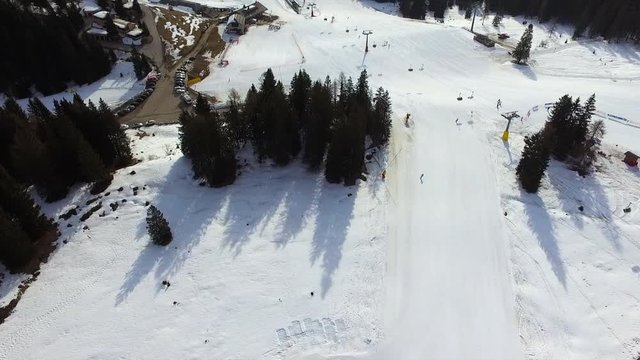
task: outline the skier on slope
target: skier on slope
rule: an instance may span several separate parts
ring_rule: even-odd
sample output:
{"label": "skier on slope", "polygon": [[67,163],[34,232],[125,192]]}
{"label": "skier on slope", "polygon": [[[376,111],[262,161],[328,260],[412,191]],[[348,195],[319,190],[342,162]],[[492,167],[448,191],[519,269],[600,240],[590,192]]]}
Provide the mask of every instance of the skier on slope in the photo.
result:
{"label": "skier on slope", "polygon": [[498,111],[502,106],[502,104],[501,99],[498,99],[496,107]]}

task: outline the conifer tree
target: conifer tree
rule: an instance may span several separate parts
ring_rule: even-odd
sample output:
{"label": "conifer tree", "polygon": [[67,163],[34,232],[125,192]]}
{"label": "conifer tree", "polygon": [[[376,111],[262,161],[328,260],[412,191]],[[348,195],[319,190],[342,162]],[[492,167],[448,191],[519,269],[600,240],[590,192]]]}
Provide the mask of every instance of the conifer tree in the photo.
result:
{"label": "conifer tree", "polygon": [[124,7],[123,0],[113,0],[113,4],[114,10],[117,16],[123,19],[129,17],[126,15],[128,15],[125,8]]}
{"label": "conifer tree", "polygon": [[525,146],[519,163],[516,169],[516,173],[519,181],[524,190],[530,193],[536,193],[541,185],[541,180],[548,166],[549,158],[549,146],[547,137],[544,130],[529,136],[525,137]]}
{"label": "conifer tree", "polygon": [[169,224],[163,215],[161,211],[157,209],[154,205],[150,205],[147,210],[147,215],[146,220],[148,233],[153,243],[160,246],[166,246],[171,242],[173,238],[171,230]]}
{"label": "conifer tree", "polygon": [[333,109],[330,80],[323,85],[317,80],[311,89],[309,108],[309,117],[308,124],[304,130],[303,134],[304,138],[304,161],[312,171],[319,168],[323,161],[330,135],[330,129],[333,117]]}
{"label": "conifer tree", "polygon": [[599,151],[603,137],[606,133],[605,125],[602,120],[598,120],[591,123],[586,140],[581,147],[581,157],[577,163],[575,169],[581,176],[585,176],[591,172]]}
{"label": "conifer tree", "polygon": [[10,216],[0,207],[0,261],[13,273],[17,272],[26,264],[31,260],[35,253],[35,249],[29,238],[19,225],[13,221]]}
{"label": "conifer tree", "polygon": [[[143,13],[138,1],[139,0],[133,0],[132,9],[133,13],[135,14],[136,18],[141,18]],[[143,23],[144,25],[144,22]],[[147,32],[148,34],[148,31]]]}
{"label": "conifer tree", "polygon": [[502,24],[503,16],[503,15],[499,13],[495,15],[492,22],[492,25],[497,28]]}
{"label": "conifer tree", "polygon": [[210,106],[208,101],[202,94],[198,94],[195,105],[195,113],[199,115],[206,115],[210,113],[211,111]]}
{"label": "conifer tree", "polygon": [[54,228],[53,224],[50,219],[41,214],[40,207],[36,205],[25,188],[17,183],[1,166],[0,168],[0,207],[13,218],[17,220],[22,229],[26,232],[32,241],[37,241],[46,232]]}
{"label": "conifer tree", "polygon": [[513,52],[513,57],[516,63],[521,64],[526,64],[530,56],[530,51],[532,43],[533,35],[533,26],[534,25],[530,24],[525,31],[517,45],[515,50]]}
{"label": "conifer tree", "polygon": [[229,93],[228,108],[224,115],[224,121],[230,129],[236,148],[241,148],[249,139],[249,128],[246,117],[241,112],[243,105],[237,92],[232,89]]}
{"label": "conifer tree", "polygon": [[374,100],[374,108],[370,123],[369,130],[368,131],[374,146],[381,146],[386,144],[389,139],[391,131],[391,104],[388,91],[385,91],[381,86],[377,91]]}
{"label": "conifer tree", "polygon": [[295,116],[300,124],[301,129],[304,126],[307,114],[307,109],[309,101],[309,94],[311,86],[311,80],[308,74],[303,70],[301,70],[295,74],[291,82],[291,89],[289,95],[289,102]]}
{"label": "conifer tree", "polygon": [[107,35],[110,40],[118,40],[119,36],[118,29],[114,23],[112,18],[110,14],[107,14],[107,15],[104,20],[105,28],[107,32]]}
{"label": "conifer tree", "polygon": [[249,136],[255,152],[259,160],[263,160],[266,155],[266,150],[264,144],[264,127],[258,116],[259,102],[259,95],[256,87],[252,84],[246,95],[242,113],[249,130]]}
{"label": "conifer tree", "polygon": [[111,1],[109,0],[97,0],[97,4],[101,9],[105,10],[109,10],[111,6]]}
{"label": "conifer tree", "polygon": [[358,178],[362,177],[364,166],[364,159],[366,124],[366,114],[364,109],[355,105],[348,115],[343,115],[336,121],[332,130],[332,137],[328,148],[325,172],[325,177],[329,183],[339,183],[343,182],[347,186],[355,184]]}
{"label": "conifer tree", "polygon": [[236,180],[236,167],[235,148],[231,132],[223,126],[216,111],[206,114],[182,114],[181,119],[180,139],[183,154],[191,160],[195,177],[204,178],[211,187],[219,187],[231,184]]}

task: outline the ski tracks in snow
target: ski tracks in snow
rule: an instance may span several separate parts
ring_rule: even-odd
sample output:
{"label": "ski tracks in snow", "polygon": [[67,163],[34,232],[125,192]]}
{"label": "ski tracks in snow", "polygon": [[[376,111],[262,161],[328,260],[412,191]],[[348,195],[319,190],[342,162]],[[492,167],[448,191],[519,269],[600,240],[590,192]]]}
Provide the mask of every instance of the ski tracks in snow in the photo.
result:
{"label": "ski tracks in snow", "polygon": [[[32,318],[23,320],[27,323],[12,327],[18,330],[8,334],[1,334],[3,339],[0,349],[0,359],[10,359],[11,354],[18,353],[28,353],[23,350],[34,338],[38,334],[47,329],[74,304],[79,297],[84,294],[96,285],[102,277],[103,273],[117,263],[123,260],[124,251],[120,250],[117,244],[110,241],[108,243],[113,255],[104,263],[96,268],[88,274],[78,283],[69,282],[77,285],[73,290],[67,293],[56,293],[61,298],[54,305]],[[15,318],[10,317],[7,321],[15,321]],[[88,233],[87,238],[92,242],[92,238]]]}

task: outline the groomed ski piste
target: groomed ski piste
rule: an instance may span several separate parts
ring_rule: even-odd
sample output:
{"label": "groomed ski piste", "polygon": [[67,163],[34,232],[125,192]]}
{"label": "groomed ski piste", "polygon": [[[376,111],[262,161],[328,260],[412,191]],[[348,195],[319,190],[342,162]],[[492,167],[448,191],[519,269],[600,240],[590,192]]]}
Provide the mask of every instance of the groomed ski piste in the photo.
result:
{"label": "groomed ski piste", "polygon": [[[374,9],[373,3],[347,0],[317,0],[316,17],[294,13],[283,0],[263,0],[283,24],[278,31],[254,26],[227,50],[228,67],[216,68],[196,89],[223,99],[232,87],[243,94],[269,66],[286,85],[297,70],[305,68],[312,78],[337,77],[340,72],[356,77],[366,68],[371,86],[389,89],[394,111],[393,141],[385,153],[377,152],[368,164],[369,179],[353,187],[326,184],[321,174],[308,173],[299,162],[284,168],[254,162],[248,152],[240,155],[247,160],[235,185],[218,190],[199,186],[178,148],[178,127],[174,125],[128,130],[140,163],[119,172],[101,200],[104,207],[83,224],[77,217],[60,222],[61,244],[5,323],[0,326],[0,359],[616,359],[633,359],[640,351],[640,173],[621,162],[624,151],[640,152],[639,52],[629,46],[599,42],[565,42],[566,38],[553,38],[548,49],[534,48],[530,67],[512,65],[505,47],[488,49],[473,40],[466,21],[457,16],[442,25],[404,19]],[[596,173],[584,179],[553,160],[537,196],[521,192],[514,176],[525,136],[541,129],[547,117],[545,106],[565,94],[585,99],[594,92],[607,129]],[[171,225],[175,240],[166,248],[151,247],[145,227],[146,200],[160,208]],[[80,215],[87,210],[88,188],[82,185],[64,201],[43,205],[45,212],[56,217],[78,204]],[[514,120],[508,143],[500,139],[507,122],[499,112],[518,111],[527,118]],[[0,288],[3,302],[13,294],[17,276],[7,276]],[[520,19],[505,18],[505,27],[518,38],[524,29]],[[544,26],[534,23],[534,46],[550,36]],[[366,56],[363,30],[373,31]],[[114,212],[108,204],[120,203]]]}

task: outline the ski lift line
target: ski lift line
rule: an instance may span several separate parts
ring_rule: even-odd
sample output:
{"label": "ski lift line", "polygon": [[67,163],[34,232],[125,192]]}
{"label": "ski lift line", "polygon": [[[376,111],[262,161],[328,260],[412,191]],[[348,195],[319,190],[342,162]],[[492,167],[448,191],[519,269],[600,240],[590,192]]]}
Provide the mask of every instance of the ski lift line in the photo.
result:
{"label": "ski lift line", "polygon": [[[594,111],[593,115],[606,120],[612,121],[628,126],[640,129],[640,124],[637,123],[624,117],[609,113],[601,111]],[[528,112],[529,116],[533,112],[538,112],[542,106],[548,112],[554,107],[555,103],[545,103],[542,105],[537,105],[529,109]],[[524,119],[529,117],[527,115]]]}

